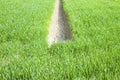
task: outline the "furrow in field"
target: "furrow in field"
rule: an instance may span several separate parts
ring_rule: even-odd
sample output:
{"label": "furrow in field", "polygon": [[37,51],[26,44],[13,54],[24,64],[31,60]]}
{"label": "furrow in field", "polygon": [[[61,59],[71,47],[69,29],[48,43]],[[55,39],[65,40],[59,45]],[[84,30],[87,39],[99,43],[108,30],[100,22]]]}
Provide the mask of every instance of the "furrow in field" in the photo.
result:
{"label": "furrow in field", "polygon": [[50,25],[48,37],[48,44],[49,46],[53,44],[53,43],[62,42],[66,40],[68,40],[72,38],[72,34],[69,26],[68,20],[63,9],[62,2],[62,0],[56,0],[55,7],[52,17],[52,19]]}

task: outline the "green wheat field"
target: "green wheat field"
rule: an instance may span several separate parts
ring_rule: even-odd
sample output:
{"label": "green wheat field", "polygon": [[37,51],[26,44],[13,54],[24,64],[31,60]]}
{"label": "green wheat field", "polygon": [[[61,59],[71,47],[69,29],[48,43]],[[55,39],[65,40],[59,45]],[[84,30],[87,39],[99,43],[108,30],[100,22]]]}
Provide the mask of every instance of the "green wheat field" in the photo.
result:
{"label": "green wheat field", "polygon": [[72,40],[67,41],[63,43],[54,44],[49,49],[47,42],[47,38],[49,26],[55,3],[55,0],[0,0],[0,80],[120,80],[120,0],[63,0],[63,6],[67,16],[69,20],[70,26],[73,36]]}

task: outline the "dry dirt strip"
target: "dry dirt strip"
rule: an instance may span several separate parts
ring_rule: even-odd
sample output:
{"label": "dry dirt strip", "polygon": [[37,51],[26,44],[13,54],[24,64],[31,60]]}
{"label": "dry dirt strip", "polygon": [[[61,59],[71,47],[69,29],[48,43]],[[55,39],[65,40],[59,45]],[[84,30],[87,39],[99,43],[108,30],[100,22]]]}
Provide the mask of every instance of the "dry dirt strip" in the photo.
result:
{"label": "dry dirt strip", "polygon": [[56,0],[55,7],[52,17],[49,30],[48,38],[47,39],[49,47],[50,46],[55,43],[62,42],[67,41],[65,40],[70,40],[72,38],[72,34],[69,26],[68,20],[63,9],[62,0]]}

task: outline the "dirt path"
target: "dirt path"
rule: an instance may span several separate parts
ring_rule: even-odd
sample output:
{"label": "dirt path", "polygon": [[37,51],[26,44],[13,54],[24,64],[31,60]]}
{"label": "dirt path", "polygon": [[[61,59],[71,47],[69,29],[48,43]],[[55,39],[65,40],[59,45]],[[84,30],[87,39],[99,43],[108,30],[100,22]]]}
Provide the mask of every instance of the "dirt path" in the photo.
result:
{"label": "dirt path", "polygon": [[56,0],[54,12],[53,11],[52,19],[50,25],[48,37],[48,44],[49,46],[53,44],[53,43],[62,42],[66,40],[68,40],[72,38],[71,30],[70,29],[67,18],[63,9],[62,4],[62,0]]}

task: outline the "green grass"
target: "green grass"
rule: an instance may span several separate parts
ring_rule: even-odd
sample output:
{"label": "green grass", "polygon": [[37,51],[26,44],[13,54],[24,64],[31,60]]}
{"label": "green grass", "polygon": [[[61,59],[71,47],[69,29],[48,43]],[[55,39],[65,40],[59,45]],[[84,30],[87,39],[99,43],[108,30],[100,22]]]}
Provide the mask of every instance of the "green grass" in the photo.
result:
{"label": "green grass", "polygon": [[43,0],[45,1],[39,0],[0,0],[0,80],[120,80],[120,23],[120,9],[119,0],[63,0],[64,8],[69,19],[73,35],[73,39],[64,43],[55,44],[50,48],[47,47],[46,39],[48,31],[49,24],[53,9],[55,0]]}

